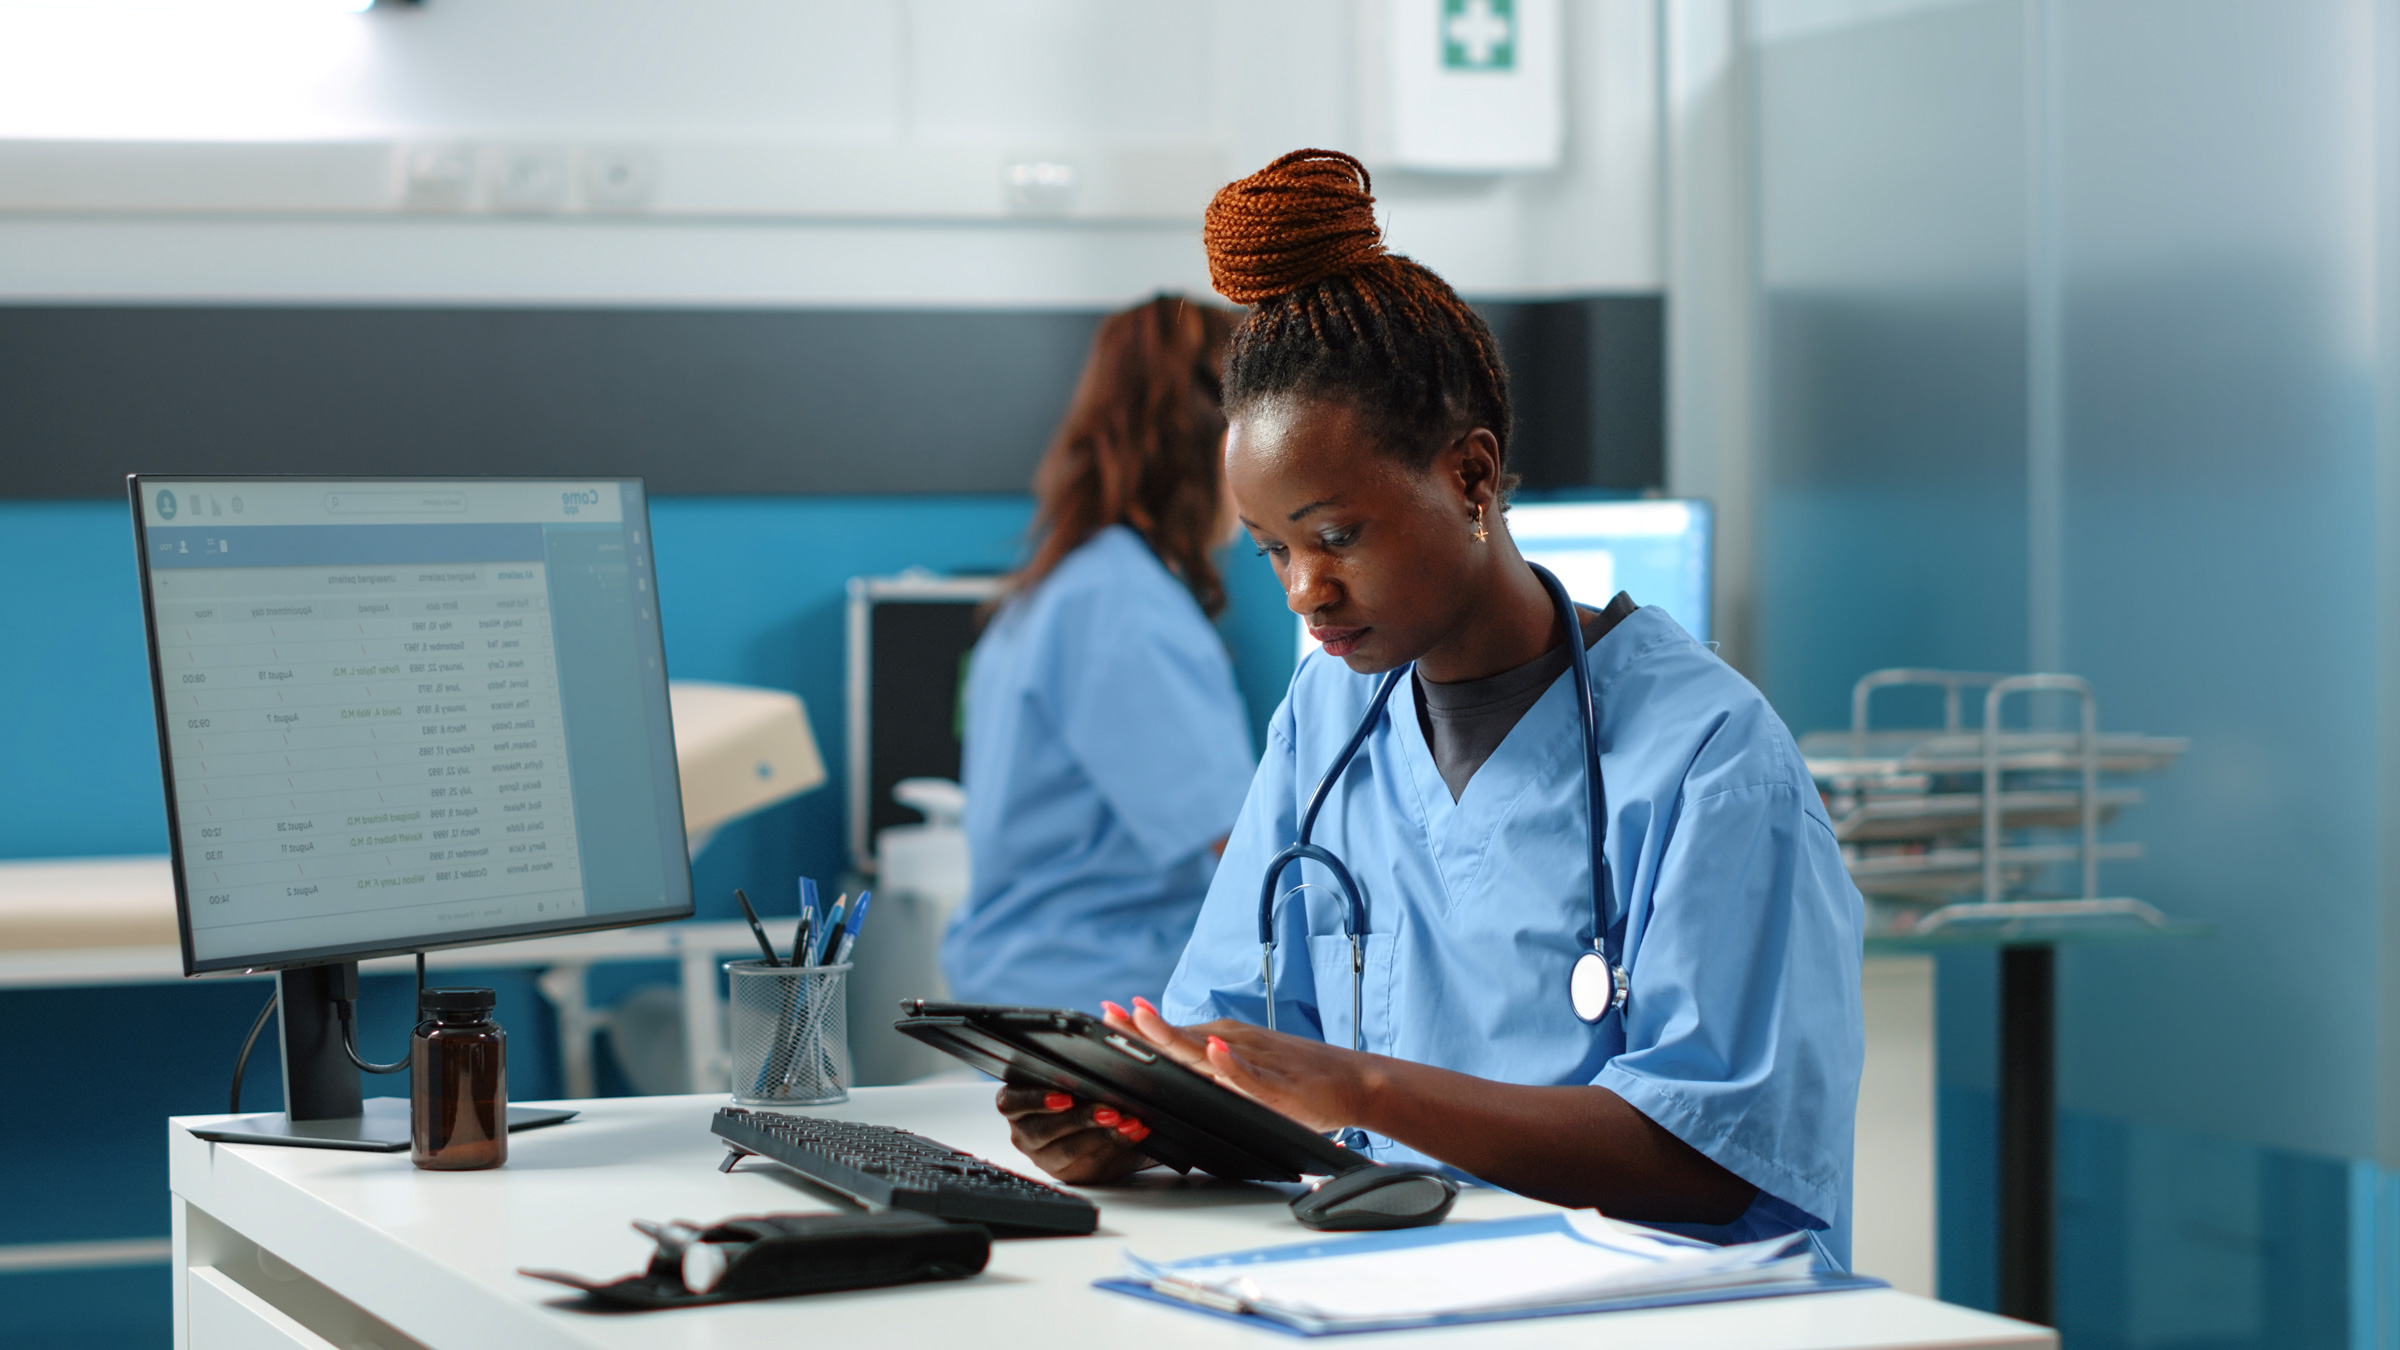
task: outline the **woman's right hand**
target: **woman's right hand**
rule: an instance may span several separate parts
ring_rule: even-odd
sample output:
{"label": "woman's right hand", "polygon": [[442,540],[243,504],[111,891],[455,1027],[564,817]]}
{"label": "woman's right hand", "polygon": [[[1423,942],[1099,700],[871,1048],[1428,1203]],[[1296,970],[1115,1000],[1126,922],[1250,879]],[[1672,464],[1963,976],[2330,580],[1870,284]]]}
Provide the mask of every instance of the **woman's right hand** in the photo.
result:
{"label": "woman's right hand", "polygon": [[1137,1147],[1150,1131],[1144,1123],[1105,1106],[1083,1102],[1066,1093],[1037,1088],[1003,1087],[996,1098],[997,1109],[1009,1120],[1013,1144],[1052,1177],[1070,1184],[1091,1185],[1115,1182],[1154,1162]]}

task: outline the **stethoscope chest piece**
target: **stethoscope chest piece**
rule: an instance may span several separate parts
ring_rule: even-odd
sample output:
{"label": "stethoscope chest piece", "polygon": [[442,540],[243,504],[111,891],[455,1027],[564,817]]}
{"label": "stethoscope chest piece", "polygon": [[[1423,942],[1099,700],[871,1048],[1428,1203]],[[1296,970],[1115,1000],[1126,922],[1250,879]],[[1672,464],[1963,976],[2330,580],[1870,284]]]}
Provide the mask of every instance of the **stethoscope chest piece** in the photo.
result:
{"label": "stethoscope chest piece", "polygon": [[1570,999],[1576,1015],[1585,1024],[1596,1024],[1625,1003],[1627,992],[1626,980],[1623,969],[1613,966],[1599,951],[1586,951],[1573,965],[1570,978]]}

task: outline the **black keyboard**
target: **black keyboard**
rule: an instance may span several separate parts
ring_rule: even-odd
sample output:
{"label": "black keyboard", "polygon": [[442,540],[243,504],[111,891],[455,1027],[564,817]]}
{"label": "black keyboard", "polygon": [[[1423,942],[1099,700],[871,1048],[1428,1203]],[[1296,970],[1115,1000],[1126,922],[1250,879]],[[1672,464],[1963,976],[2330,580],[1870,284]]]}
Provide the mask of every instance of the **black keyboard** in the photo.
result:
{"label": "black keyboard", "polygon": [[721,1108],[710,1127],[734,1149],[723,1166],[728,1170],[743,1155],[758,1154],[792,1168],[813,1181],[872,1207],[910,1210],[949,1220],[1051,1234],[1086,1235],[1096,1231],[1099,1210],[1088,1200],[1030,1179],[906,1130],[830,1118]]}

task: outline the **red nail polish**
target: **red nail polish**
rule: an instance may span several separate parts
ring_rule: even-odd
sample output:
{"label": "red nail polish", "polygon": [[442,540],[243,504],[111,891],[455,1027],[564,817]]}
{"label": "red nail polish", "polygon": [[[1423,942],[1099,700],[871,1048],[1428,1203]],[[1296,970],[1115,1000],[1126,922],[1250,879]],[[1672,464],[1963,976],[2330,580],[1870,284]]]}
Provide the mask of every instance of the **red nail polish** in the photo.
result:
{"label": "red nail polish", "polygon": [[1157,1010],[1145,997],[1135,996],[1133,1002],[1140,1009],[1156,1014]]}
{"label": "red nail polish", "polygon": [[1150,1128],[1138,1120],[1128,1120],[1122,1130],[1126,1137],[1133,1142],[1139,1143],[1146,1139],[1151,1132]]}
{"label": "red nail polish", "polygon": [[1228,1044],[1218,1036],[1212,1035],[1207,1038],[1210,1051],[1219,1051],[1230,1053]]}
{"label": "red nail polish", "polygon": [[1122,1007],[1112,1001],[1103,1001],[1103,1007],[1106,1012],[1120,1018],[1130,1019],[1130,1014]]}
{"label": "red nail polish", "polygon": [[1067,1093],[1054,1091],[1046,1094],[1044,1101],[1045,1107],[1051,1111],[1063,1111],[1069,1109],[1073,1104],[1073,1097]]}
{"label": "red nail polish", "polygon": [[1103,1106],[1094,1109],[1092,1116],[1095,1123],[1104,1127],[1112,1127],[1117,1126],[1122,1118],[1118,1112],[1111,1108]]}

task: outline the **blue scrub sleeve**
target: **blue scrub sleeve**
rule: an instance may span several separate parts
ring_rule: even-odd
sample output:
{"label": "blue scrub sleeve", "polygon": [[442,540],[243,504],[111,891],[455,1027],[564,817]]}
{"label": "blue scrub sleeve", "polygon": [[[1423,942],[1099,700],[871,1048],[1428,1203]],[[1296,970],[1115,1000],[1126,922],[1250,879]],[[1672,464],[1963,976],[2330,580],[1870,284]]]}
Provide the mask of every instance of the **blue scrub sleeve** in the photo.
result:
{"label": "blue scrub sleeve", "polygon": [[1194,603],[1177,612],[1164,612],[1137,594],[1111,592],[1091,598],[1092,611],[1060,628],[1075,635],[1062,644],[1051,713],[1068,752],[1152,862],[1163,869],[1186,861],[1226,834],[1241,806],[1254,763],[1246,713],[1221,641]]}
{"label": "blue scrub sleeve", "polygon": [[1862,1050],[1858,900],[1830,830],[1794,782],[1780,781],[1727,788],[1684,801],[1662,853],[1652,898],[1627,940],[1631,989],[1624,1013],[1626,1047],[1594,1080],[1719,1164],[1825,1226],[1841,1221]]}

